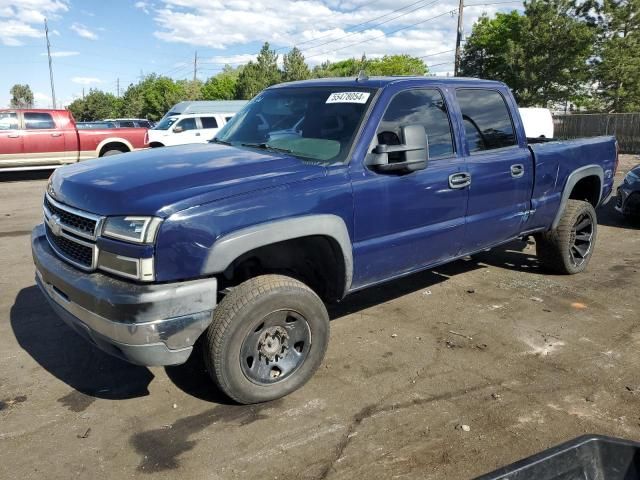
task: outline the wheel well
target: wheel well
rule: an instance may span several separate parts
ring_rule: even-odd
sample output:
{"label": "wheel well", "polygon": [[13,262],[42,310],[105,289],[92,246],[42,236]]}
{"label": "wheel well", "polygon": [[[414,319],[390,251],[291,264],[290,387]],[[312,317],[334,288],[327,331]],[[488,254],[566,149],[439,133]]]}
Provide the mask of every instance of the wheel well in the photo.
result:
{"label": "wheel well", "polygon": [[596,208],[600,199],[601,191],[600,178],[594,175],[592,176],[588,176],[579,180],[573,188],[569,197],[570,199],[587,201],[592,204],[594,208]]}
{"label": "wheel well", "polygon": [[345,261],[339,245],[335,240],[326,236],[317,235],[288,240],[257,248],[242,255],[231,263],[227,269],[223,272],[220,289],[234,286],[258,275],[278,273],[295,278],[306,284],[318,294],[324,301],[329,302],[337,301],[344,296],[345,284]]}
{"label": "wheel well", "polygon": [[107,151],[113,150],[117,150],[121,152],[125,153],[130,151],[129,147],[125,144],[120,142],[111,142],[106,144],[101,148],[99,153],[99,157],[103,156]]}
{"label": "wheel well", "polygon": [[149,145],[150,148],[153,148],[164,147],[164,144],[163,144],[159,142],[151,142]]}

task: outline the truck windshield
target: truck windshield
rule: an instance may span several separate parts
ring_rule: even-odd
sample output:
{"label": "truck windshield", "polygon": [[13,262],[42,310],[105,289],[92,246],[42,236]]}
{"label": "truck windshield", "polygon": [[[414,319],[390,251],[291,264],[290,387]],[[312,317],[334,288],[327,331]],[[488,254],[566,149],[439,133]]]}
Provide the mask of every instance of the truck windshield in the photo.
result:
{"label": "truck windshield", "polygon": [[167,130],[179,119],[176,117],[164,117],[154,128],[154,129],[159,130]]}
{"label": "truck windshield", "polygon": [[289,88],[285,87],[266,90],[253,99],[224,126],[213,141],[225,144],[285,152],[301,158],[330,163],[343,162],[348,154],[357,132],[374,95],[374,89],[351,87],[313,87]]}

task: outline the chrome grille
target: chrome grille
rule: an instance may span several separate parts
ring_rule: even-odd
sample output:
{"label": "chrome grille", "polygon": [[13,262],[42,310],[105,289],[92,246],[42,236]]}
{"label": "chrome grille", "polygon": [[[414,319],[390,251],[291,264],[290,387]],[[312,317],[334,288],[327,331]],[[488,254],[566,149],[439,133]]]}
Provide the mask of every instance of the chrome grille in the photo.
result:
{"label": "chrome grille", "polygon": [[103,222],[103,218],[90,213],[81,211],[62,204],[54,200],[46,194],[43,206],[47,240],[58,256],[81,269],[91,271],[97,268],[98,248],[95,242]]}

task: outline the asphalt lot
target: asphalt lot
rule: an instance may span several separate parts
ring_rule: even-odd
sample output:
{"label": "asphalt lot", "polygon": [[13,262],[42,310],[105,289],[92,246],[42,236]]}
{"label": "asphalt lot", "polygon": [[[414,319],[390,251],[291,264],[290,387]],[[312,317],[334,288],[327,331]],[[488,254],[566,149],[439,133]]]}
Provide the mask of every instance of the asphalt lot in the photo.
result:
{"label": "asphalt lot", "polygon": [[[389,478],[468,479],[584,433],[598,433],[640,440],[640,223],[625,223],[609,203],[599,210],[599,240],[588,271],[578,276],[551,276],[539,271],[533,243],[520,242],[353,295],[331,310],[331,343],[323,366],[305,388],[279,401],[257,406],[232,406],[214,390],[198,362],[168,369],[135,367],[107,356],[86,343],[54,316],[35,286],[29,243],[30,230],[41,218],[40,206],[46,175],[32,174],[0,178],[0,479],[131,478],[151,474],[159,478],[219,479],[385,479]],[[624,155],[616,181],[639,159]]]}

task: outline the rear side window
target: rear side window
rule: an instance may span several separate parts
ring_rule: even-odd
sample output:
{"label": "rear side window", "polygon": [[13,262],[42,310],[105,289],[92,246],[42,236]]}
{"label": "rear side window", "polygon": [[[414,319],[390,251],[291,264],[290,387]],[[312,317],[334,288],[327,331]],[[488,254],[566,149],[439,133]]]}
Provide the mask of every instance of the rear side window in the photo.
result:
{"label": "rear side window", "polygon": [[517,141],[511,117],[506,103],[502,95],[498,92],[493,90],[471,89],[460,89],[456,92],[463,119],[467,141],[470,152],[475,152],[500,148],[516,145]]}
{"label": "rear side window", "polygon": [[[413,124],[420,124],[424,126],[427,135],[429,151],[429,158],[447,157],[453,155],[454,151],[452,133],[447,108],[441,93],[435,89],[416,89],[401,92],[393,98],[386,111],[378,129],[378,140],[379,144],[396,145],[401,143],[400,133],[401,127]],[[389,159],[393,161],[394,154],[390,154]]]}
{"label": "rear side window", "polygon": [[135,123],[132,121],[119,121],[118,124],[120,128],[135,128]]}
{"label": "rear side window", "polygon": [[0,130],[9,130],[18,129],[18,125],[17,114],[14,112],[0,112]]}
{"label": "rear side window", "polygon": [[55,124],[52,117],[49,113],[39,112],[24,112],[25,128],[28,129],[55,129]]}
{"label": "rear side window", "polygon": [[202,127],[204,129],[218,128],[218,124],[216,118],[214,117],[201,117]]}
{"label": "rear side window", "polygon": [[139,123],[138,121],[138,126],[144,128],[151,128],[151,125],[149,121],[140,121]]}
{"label": "rear side window", "polygon": [[181,126],[184,131],[189,130],[194,130],[197,128],[195,118],[187,118],[180,121],[177,126]]}

